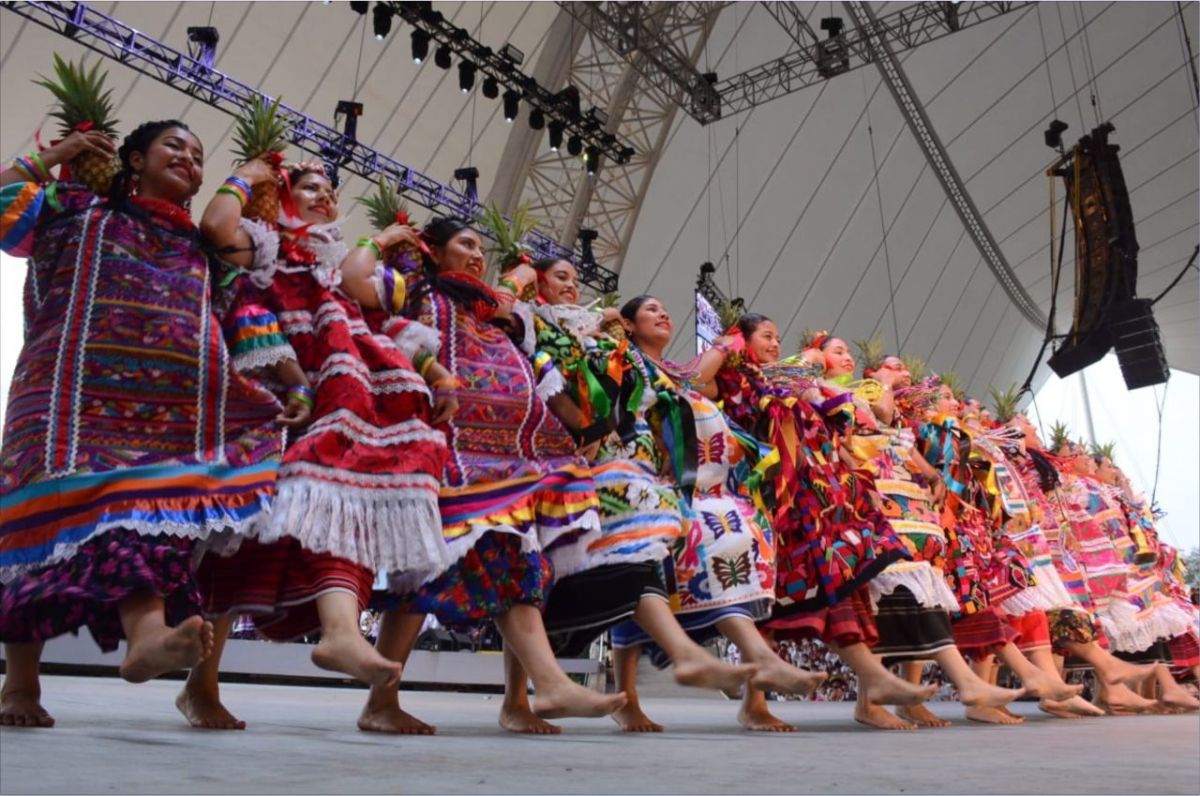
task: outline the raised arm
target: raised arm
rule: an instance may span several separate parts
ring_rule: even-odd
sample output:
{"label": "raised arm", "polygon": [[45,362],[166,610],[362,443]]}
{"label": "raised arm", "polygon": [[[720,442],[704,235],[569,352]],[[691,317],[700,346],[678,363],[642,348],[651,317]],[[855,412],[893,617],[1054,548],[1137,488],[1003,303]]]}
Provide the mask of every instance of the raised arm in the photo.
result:
{"label": "raised arm", "polygon": [[383,252],[396,245],[407,245],[415,248],[419,246],[418,234],[413,226],[394,224],[368,238],[360,239],[341,264],[341,289],[365,309],[388,309],[382,306],[376,278],[376,266]]}
{"label": "raised arm", "polygon": [[206,207],[200,223],[201,233],[218,251],[225,260],[240,268],[248,269],[254,264],[254,254],[252,241],[249,235],[241,226],[242,208],[252,188],[256,185],[276,179],[275,171],[265,160],[254,159],[237,168],[221,187]]}
{"label": "raised arm", "polygon": [[93,152],[106,157],[115,157],[117,150],[115,142],[105,134],[98,132],[73,132],[61,141],[38,153],[32,152],[25,156],[16,159],[0,173],[0,186],[24,182],[48,183],[53,180],[49,171],[62,163],[68,163],[81,153]]}

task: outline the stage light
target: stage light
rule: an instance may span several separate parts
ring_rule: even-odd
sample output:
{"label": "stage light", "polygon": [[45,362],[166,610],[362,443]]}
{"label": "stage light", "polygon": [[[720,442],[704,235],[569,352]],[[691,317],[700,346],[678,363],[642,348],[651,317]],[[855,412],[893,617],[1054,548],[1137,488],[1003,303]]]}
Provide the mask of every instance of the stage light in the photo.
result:
{"label": "stage light", "polygon": [[508,43],[501,49],[500,54],[503,58],[511,63],[515,66],[520,66],[523,62],[525,57],[523,52],[512,44]]}
{"label": "stage light", "polygon": [[636,153],[635,149],[633,147],[625,146],[621,150],[618,162],[622,164],[629,163],[632,158]]}
{"label": "stage light", "polygon": [[356,0],[352,0],[349,4],[352,11],[360,15],[365,15],[369,9],[369,2],[360,2]]}
{"label": "stage light", "polygon": [[442,45],[436,50],[434,59],[435,65],[442,69],[448,70],[452,66],[451,48],[446,45]]}
{"label": "stage light", "polygon": [[483,81],[481,90],[484,97],[491,99],[496,99],[499,95],[499,84],[495,77],[489,75]]}
{"label": "stage light", "polygon": [[520,96],[519,92],[510,89],[504,93],[503,97],[504,115],[505,121],[510,123],[515,119],[518,114]]}
{"label": "stage light", "polygon": [[583,146],[581,136],[574,134],[568,139],[567,148],[568,153],[573,156],[579,156],[583,150]]}
{"label": "stage light", "polygon": [[411,35],[413,63],[417,64],[421,64],[428,56],[430,41],[430,35],[425,31],[421,29],[414,29]]}
{"label": "stage light", "polygon": [[537,108],[533,108],[528,115],[528,121],[531,129],[536,130],[544,129],[545,121],[545,117],[543,111]]}
{"label": "stage light", "polygon": [[562,145],[564,130],[564,125],[562,121],[558,120],[553,120],[549,123],[548,130],[550,150],[558,152]]}
{"label": "stage light", "polygon": [[460,62],[458,67],[459,75],[459,85],[460,89],[463,94],[468,94],[474,86],[476,67],[471,61],[465,61]]}
{"label": "stage light", "polygon": [[391,30],[391,25],[392,11],[381,3],[377,3],[373,11],[373,26],[374,36],[377,41],[383,41]]}
{"label": "stage light", "polygon": [[455,179],[466,183],[465,188],[465,192],[470,202],[475,203],[478,198],[477,180],[479,176],[479,172],[477,168],[471,166],[467,166],[454,170],[454,177]]}
{"label": "stage light", "polygon": [[585,161],[586,165],[586,169],[589,176],[593,176],[598,173],[601,163],[601,155],[600,150],[596,147],[588,147],[586,151]]}

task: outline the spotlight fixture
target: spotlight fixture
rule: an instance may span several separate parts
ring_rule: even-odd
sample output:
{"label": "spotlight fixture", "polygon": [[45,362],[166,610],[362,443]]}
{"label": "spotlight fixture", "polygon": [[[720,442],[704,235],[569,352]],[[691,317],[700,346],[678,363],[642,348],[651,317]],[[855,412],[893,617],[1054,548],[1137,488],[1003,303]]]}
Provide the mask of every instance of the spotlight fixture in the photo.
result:
{"label": "spotlight fixture", "polygon": [[217,28],[209,26],[194,26],[187,28],[187,35],[189,43],[189,54],[207,68],[212,69],[215,63],[215,55],[216,47],[219,41],[219,33]]}
{"label": "spotlight fixture", "polygon": [[474,85],[476,68],[474,63],[465,60],[460,62],[458,67],[459,75],[459,86],[462,93],[466,94],[470,92]]}
{"label": "spotlight fixture", "polygon": [[585,162],[586,160],[586,169],[589,176],[594,176],[599,170],[601,163],[601,155],[600,150],[596,147],[588,147],[586,151]]}
{"label": "spotlight fixture", "polygon": [[356,140],[357,120],[363,113],[363,104],[352,100],[338,100],[335,109],[335,123],[340,118],[344,117],[342,133],[348,139],[352,141]]}
{"label": "spotlight fixture", "polygon": [[452,63],[451,51],[450,47],[446,45],[442,45],[436,50],[434,59],[435,65],[442,69],[447,70],[451,67]]}
{"label": "spotlight fixture", "polygon": [[619,163],[624,164],[629,163],[632,158],[636,153],[636,151],[633,147],[625,146],[621,150],[618,160]]}
{"label": "spotlight fixture", "polygon": [[417,28],[411,33],[413,63],[418,64],[422,63],[428,56],[430,41],[430,35],[424,30]]}
{"label": "spotlight fixture", "polygon": [[598,237],[598,231],[588,228],[580,228],[577,233],[577,238],[581,245],[581,251],[580,264],[586,266],[595,265],[596,261],[593,248],[593,243]]}
{"label": "spotlight fixture", "polygon": [[499,84],[495,77],[489,75],[483,81],[481,90],[484,97],[491,99],[496,99],[499,95]]}
{"label": "spotlight fixture", "polygon": [[545,118],[544,113],[541,109],[535,108],[530,111],[528,117],[528,121],[531,129],[535,130],[539,130],[543,128],[545,124]]}
{"label": "spotlight fixture", "polygon": [[503,97],[504,115],[505,121],[510,123],[515,119],[518,114],[519,103],[521,94],[519,92],[510,89],[504,93]]}
{"label": "spotlight fixture", "polygon": [[504,59],[508,61],[514,66],[520,66],[524,60],[524,53],[512,44],[508,43],[501,49],[500,54]]}
{"label": "spotlight fixture", "polygon": [[567,147],[568,153],[572,156],[579,156],[583,150],[582,140],[580,136],[576,134],[572,134],[568,140]]}
{"label": "spotlight fixture", "polygon": [[477,182],[479,176],[479,172],[477,168],[471,166],[467,166],[454,170],[454,179],[467,183],[465,192],[470,202],[475,203],[478,197]]}
{"label": "spotlight fixture", "polygon": [[585,128],[593,131],[602,128],[608,124],[608,115],[604,110],[594,107],[588,111],[585,120]]}
{"label": "spotlight fixture", "polygon": [[374,36],[377,41],[383,41],[387,36],[391,29],[392,12],[390,8],[380,3],[376,3],[373,12],[373,26]]}
{"label": "spotlight fixture", "polygon": [[1058,119],[1054,119],[1049,126],[1044,132],[1044,140],[1046,145],[1053,149],[1061,151],[1062,145],[1062,133],[1069,128],[1068,124]]}
{"label": "spotlight fixture", "polygon": [[562,145],[564,130],[564,123],[556,119],[550,122],[548,127],[549,143],[550,149],[555,152],[558,152]]}
{"label": "spotlight fixture", "polygon": [[369,9],[369,2],[361,2],[357,0],[353,0],[348,4],[353,12],[360,15],[365,15]]}

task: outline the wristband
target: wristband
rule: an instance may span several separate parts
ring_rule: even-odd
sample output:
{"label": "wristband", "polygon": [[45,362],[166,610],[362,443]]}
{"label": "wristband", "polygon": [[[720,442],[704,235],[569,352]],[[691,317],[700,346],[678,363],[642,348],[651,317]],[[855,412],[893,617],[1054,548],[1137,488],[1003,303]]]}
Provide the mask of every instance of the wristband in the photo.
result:
{"label": "wristband", "polygon": [[445,376],[434,381],[430,386],[437,392],[455,392],[461,385],[460,380],[454,376]]}
{"label": "wristband", "polygon": [[517,283],[512,279],[508,277],[502,277],[498,282],[498,286],[507,290],[512,293],[515,298],[521,294],[521,289]]}
{"label": "wristband", "polygon": [[314,394],[310,388],[302,385],[294,385],[288,388],[287,394],[289,401],[294,399],[305,405],[311,410],[315,407]]}
{"label": "wristband", "polygon": [[356,247],[361,248],[371,248],[374,252],[377,259],[383,256],[381,249],[374,239],[369,237],[359,238],[356,243]]}
{"label": "wristband", "polygon": [[234,196],[243,208],[249,200],[252,190],[248,182],[240,177],[230,176],[223,182],[222,186],[217,189],[217,194],[225,194]]}
{"label": "wristband", "polygon": [[233,187],[239,188],[248,195],[252,192],[252,187],[248,181],[236,175],[230,175],[224,182],[225,185],[229,185]]}
{"label": "wristband", "polygon": [[245,207],[246,200],[245,195],[240,190],[225,186],[223,186],[217,189],[216,193],[230,195],[235,197],[241,207]]}

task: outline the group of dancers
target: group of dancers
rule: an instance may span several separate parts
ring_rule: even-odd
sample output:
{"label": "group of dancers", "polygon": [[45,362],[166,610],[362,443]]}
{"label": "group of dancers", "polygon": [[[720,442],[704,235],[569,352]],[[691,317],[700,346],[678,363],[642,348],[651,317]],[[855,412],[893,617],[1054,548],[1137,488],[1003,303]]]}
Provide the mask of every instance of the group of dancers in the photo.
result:
{"label": "group of dancers", "polygon": [[[664,358],[675,329],[665,304],[649,295],[604,310],[581,306],[577,270],[566,260],[532,261],[516,246],[494,252],[501,274],[489,285],[484,241],[470,219],[435,218],[420,229],[401,220],[350,246],[342,238],[338,195],[319,163],[239,165],[195,222],[189,204],[203,183],[204,146],[182,121],[142,123],[118,148],[102,133],[80,130],[0,171],[0,247],[28,261],[24,342],[12,380],[0,459],[0,632],[8,666],[0,698],[0,725],[49,727],[38,671],[45,640],[87,627],[105,652],[128,643],[119,674],[133,683],[190,668],[176,706],[194,727],[244,728],[219,698],[220,656],[235,617],[250,615],[263,638],[282,641],[319,633],[312,662],[370,686],[357,726],[369,731],[430,734],[436,729],[401,709],[398,684],[426,614],[451,627],[493,620],[503,637],[506,688],[498,722],[511,732],[558,733],[555,717],[613,717],[624,731],[661,731],[639,702],[635,676],[642,651],[684,685],[745,693],[736,719],[749,730],[794,730],[768,710],[767,693],[809,694],[826,676],[785,663],[773,646],[784,639],[819,639],[858,676],[857,721],[892,730],[945,724],[922,705],[937,689],[921,683],[922,661],[937,661],[975,721],[1019,723],[1004,706],[1024,693],[1058,718],[1200,707],[1175,678],[1200,669],[1195,607],[1188,601],[1179,555],[1156,536],[1153,513],[1109,460],[1068,444],[1050,451],[1024,415],[996,419],[934,377],[917,381],[896,355],[856,364],[844,340],[822,332],[790,358],[771,319],[750,313],[686,366]],[[573,682],[556,659],[581,654],[604,632],[611,632],[617,693],[602,694]],[[119,157],[121,170],[106,196],[50,173],[84,151]],[[1092,704],[1061,676],[1064,655],[1094,667],[1098,693]],[[279,220],[243,217],[248,198],[266,184],[279,187]],[[739,647],[741,664],[725,663],[702,646],[719,634]],[[358,618],[367,607],[383,612],[376,644],[363,638]],[[997,660],[1021,679],[1020,690],[996,686]]]}

